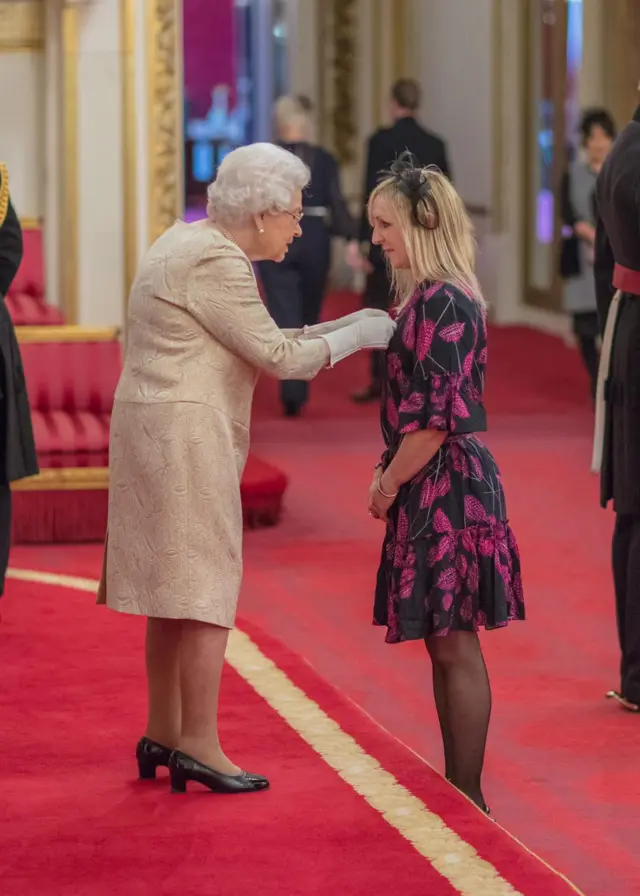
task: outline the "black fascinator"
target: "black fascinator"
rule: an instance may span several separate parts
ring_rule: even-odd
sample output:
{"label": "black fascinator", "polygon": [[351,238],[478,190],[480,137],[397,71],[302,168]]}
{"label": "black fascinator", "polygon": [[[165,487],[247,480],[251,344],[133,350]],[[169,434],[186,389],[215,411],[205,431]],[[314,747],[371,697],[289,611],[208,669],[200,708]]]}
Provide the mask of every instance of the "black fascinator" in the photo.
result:
{"label": "black fascinator", "polygon": [[[393,162],[388,171],[384,172],[381,179],[391,178],[399,190],[410,200],[412,217],[415,224],[426,229],[435,229],[438,223],[437,216],[429,205],[428,200],[431,194],[428,172],[420,166],[414,155],[410,151],[405,151]],[[423,208],[422,216],[418,213],[422,204]]]}

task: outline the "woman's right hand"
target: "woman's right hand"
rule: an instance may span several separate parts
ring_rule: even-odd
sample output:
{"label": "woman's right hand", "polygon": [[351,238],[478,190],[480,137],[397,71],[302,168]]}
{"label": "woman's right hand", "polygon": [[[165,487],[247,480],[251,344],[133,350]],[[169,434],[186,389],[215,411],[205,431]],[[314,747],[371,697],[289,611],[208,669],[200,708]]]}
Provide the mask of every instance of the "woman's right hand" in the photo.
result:
{"label": "woman's right hand", "polygon": [[335,366],[335,364],[352,354],[363,349],[386,349],[394,333],[396,325],[387,314],[362,318],[344,327],[322,336],[329,346],[330,354],[330,366]]}

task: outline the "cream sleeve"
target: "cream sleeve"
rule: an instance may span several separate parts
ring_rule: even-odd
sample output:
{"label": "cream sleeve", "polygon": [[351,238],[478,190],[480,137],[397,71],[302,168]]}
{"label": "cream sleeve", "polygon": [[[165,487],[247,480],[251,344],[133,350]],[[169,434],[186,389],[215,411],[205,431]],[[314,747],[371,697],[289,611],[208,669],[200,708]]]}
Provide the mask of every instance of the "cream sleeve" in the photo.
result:
{"label": "cream sleeve", "polygon": [[255,367],[278,379],[311,379],[329,362],[329,347],[323,339],[305,339],[289,338],[274,322],[260,297],[252,267],[245,258],[236,254],[220,254],[215,250],[208,250],[198,261],[193,268],[188,281],[186,306],[188,311],[210,334],[228,349]]}

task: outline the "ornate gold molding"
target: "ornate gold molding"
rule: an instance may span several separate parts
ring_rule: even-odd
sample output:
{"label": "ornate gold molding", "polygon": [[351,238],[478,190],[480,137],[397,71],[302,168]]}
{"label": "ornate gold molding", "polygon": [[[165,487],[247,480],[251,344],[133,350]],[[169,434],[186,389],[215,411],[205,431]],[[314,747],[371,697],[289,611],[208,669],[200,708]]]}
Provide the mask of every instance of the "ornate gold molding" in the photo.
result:
{"label": "ornate gold molding", "polygon": [[125,317],[128,304],[129,291],[135,275],[137,266],[137,173],[136,105],[135,84],[136,65],[135,56],[135,0],[120,0],[121,52],[122,111],[123,195],[124,283],[124,299]]}
{"label": "ornate gold molding", "polygon": [[19,0],[19,2],[0,2],[0,52],[14,52],[40,50],[44,48],[45,24],[45,14],[43,0]]}
{"label": "ornate gold molding", "polygon": [[78,150],[78,64],[79,12],[77,8],[65,6],[62,11],[63,79],[63,193],[60,226],[62,251],[61,280],[61,304],[67,323],[76,324],[78,319]]}
{"label": "ornate gold molding", "polygon": [[497,234],[504,230],[505,219],[503,198],[504,156],[503,111],[503,100],[502,96],[504,69],[504,49],[502,16],[503,12],[502,0],[493,0],[492,13],[492,62],[493,66],[492,75],[492,115],[493,119],[492,130],[492,202],[491,221],[492,231]]}
{"label": "ornate gold molding", "polygon": [[79,467],[74,468],[45,468],[38,475],[14,482],[11,487],[13,491],[57,491],[78,490],[87,491],[108,489],[109,479],[109,472],[108,467]]}
{"label": "ornate gold molding", "polygon": [[334,56],[333,60],[334,88],[332,119],[334,137],[333,141],[340,164],[350,164],[356,159],[357,153],[356,145],[357,131],[355,103],[355,87],[357,52],[357,35],[356,30],[357,8],[357,0],[333,0],[333,40]]}
{"label": "ornate gold molding", "polygon": [[172,224],[181,211],[183,203],[182,170],[182,32],[181,25],[182,5],[180,0],[147,0],[147,53],[148,75],[147,83],[148,105],[147,131],[148,135],[149,219],[149,237],[152,242]]}

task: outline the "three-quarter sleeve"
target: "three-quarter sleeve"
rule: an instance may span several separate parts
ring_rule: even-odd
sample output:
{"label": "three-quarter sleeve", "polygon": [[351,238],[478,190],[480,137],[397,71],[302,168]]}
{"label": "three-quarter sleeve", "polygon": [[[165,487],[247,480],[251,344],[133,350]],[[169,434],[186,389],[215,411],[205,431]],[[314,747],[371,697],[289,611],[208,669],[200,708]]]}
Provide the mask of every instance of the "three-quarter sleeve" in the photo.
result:
{"label": "three-quarter sleeve", "polygon": [[196,262],[188,279],[186,309],[209,333],[229,350],[253,366],[278,379],[312,379],[329,361],[329,347],[323,339],[302,340],[288,337],[276,325],[260,297],[252,267],[248,260],[235,252],[221,254],[217,249],[209,249]]}
{"label": "three-quarter sleeve", "polygon": [[472,320],[445,286],[435,295],[418,301],[408,314],[402,333],[405,348],[414,353],[415,363],[412,376],[404,379],[401,398],[398,408],[398,431],[401,435],[420,430],[433,429],[458,434],[478,432],[486,429],[486,415],[482,401],[480,365],[484,365],[486,346],[478,349],[478,323]]}

